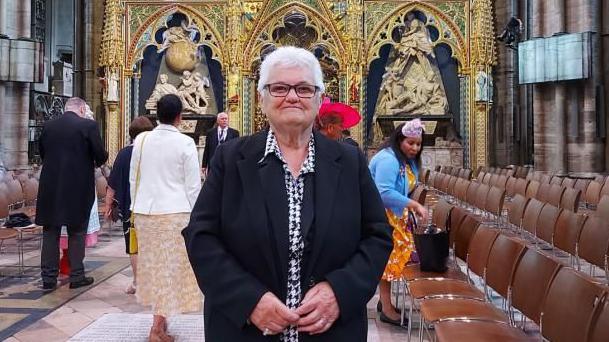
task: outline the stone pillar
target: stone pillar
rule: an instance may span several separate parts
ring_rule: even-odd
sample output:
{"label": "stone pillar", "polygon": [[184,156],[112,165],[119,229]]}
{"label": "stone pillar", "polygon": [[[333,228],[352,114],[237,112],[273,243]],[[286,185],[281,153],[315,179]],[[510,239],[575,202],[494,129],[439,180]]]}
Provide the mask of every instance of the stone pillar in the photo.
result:
{"label": "stone pillar", "polygon": [[[602,50],[603,52],[602,59],[604,83],[604,114],[606,127],[605,128],[606,134],[609,134],[609,0],[602,0],[602,10],[600,11],[602,24]],[[605,171],[609,170],[609,143],[605,143]]]}
{"label": "stone pillar", "polygon": [[[554,157],[550,158],[549,164],[550,170],[560,175],[564,175],[568,172],[566,160],[566,132],[565,128],[566,112],[566,96],[567,86],[564,82],[560,82],[555,85],[554,94],[554,106],[553,115],[555,119],[554,141],[555,153]],[[551,24],[550,30],[546,36],[563,32],[566,30],[565,21],[565,0],[554,0],[552,10],[549,14],[553,13],[553,20],[546,21]]]}
{"label": "stone pillar", "polygon": [[[6,169],[22,169],[28,167],[28,140],[30,83],[0,82],[0,133],[0,158]],[[0,0],[0,33],[7,34],[10,38],[31,37],[31,2],[19,0]]]}
{"label": "stone pillar", "polygon": [[85,97],[84,86],[84,72],[85,46],[83,37],[85,36],[82,25],[84,24],[83,15],[84,6],[81,0],[74,0],[74,16],[73,20],[74,24],[73,63],[73,96],[84,98]]}

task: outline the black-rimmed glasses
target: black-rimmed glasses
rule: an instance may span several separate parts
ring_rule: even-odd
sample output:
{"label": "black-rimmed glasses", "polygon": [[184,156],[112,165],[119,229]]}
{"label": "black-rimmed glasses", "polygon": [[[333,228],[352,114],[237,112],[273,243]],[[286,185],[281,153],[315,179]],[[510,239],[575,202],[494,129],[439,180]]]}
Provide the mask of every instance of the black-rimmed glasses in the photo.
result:
{"label": "black-rimmed glasses", "polygon": [[312,85],[306,84],[290,85],[283,83],[274,83],[265,85],[265,87],[269,92],[271,96],[278,97],[286,97],[292,88],[295,90],[297,96],[301,98],[312,98],[316,93],[319,89],[319,87]]}

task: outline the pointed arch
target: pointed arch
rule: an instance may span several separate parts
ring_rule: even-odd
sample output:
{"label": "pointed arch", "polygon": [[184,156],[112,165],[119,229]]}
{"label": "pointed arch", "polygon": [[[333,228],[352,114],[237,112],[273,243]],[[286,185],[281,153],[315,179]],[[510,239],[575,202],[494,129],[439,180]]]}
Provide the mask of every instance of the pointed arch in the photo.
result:
{"label": "pointed arch", "polygon": [[[202,14],[190,7],[179,4],[165,6],[150,15],[129,40],[126,44],[126,52],[127,50],[125,65],[128,68],[132,68],[138,61],[142,59],[144,50],[149,46],[161,46],[154,39],[155,32],[161,27],[165,25],[165,20],[161,20],[175,13],[179,12],[184,14],[194,22],[200,30],[201,39],[198,45],[203,45],[207,46],[212,50],[213,58],[217,60],[223,65],[224,55],[224,49],[222,36],[206,18]],[[209,39],[204,38],[209,35]]]}

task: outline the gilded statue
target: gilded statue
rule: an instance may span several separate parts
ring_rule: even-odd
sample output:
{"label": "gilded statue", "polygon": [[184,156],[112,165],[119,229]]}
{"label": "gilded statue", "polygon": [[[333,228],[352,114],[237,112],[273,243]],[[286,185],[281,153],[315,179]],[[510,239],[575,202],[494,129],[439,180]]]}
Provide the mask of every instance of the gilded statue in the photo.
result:
{"label": "gilded statue", "polygon": [[166,50],[165,58],[165,62],[170,69],[175,72],[180,73],[186,70],[192,70],[195,68],[199,58],[197,51],[197,46],[194,41],[194,39],[198,31],[197,27],[194,25],[187,25],[183,20],[180,26],[170,27],[163,33],[163,41],[157,52],[160,53]]}

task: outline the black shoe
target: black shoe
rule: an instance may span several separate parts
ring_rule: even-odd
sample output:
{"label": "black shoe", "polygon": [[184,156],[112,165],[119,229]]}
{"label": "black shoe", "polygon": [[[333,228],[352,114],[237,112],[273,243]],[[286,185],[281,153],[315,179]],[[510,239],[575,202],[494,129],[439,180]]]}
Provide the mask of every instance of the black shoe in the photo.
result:
{"label": "black shoe", "polygon": [[75,289],[80,287],[87,286],[93,284],[94,280],[94,278],[92,277],[84,277],[82,280],[71,282],[69,288],[71,289]]}
{"label": "black shoe", "polygon": [[408,318],[404,318],[404,325],[401,324],[401,320],[400,319],[394,320],[388,317],[381,311],[380,314],[380,321],[386,323],[394,325],[403,327],[407,326],[408,322]]}
{"label": "black shoe", "polygon": [[[376,306],[377,312],[382,312],[382,304],[379,299],[379,301],[377,303],[377,308]],[[402,310],[398,308],[394,308],[394,309],[397,313],[401,314],[401,312]]]}
{"label": "black shoe", "polygon": [[43,282],[42,289],[45,290],[52,290],[56,289],[57,285],[57,283],[55,282]]}

